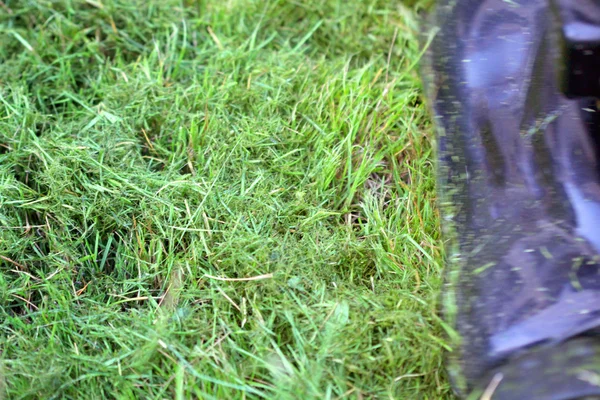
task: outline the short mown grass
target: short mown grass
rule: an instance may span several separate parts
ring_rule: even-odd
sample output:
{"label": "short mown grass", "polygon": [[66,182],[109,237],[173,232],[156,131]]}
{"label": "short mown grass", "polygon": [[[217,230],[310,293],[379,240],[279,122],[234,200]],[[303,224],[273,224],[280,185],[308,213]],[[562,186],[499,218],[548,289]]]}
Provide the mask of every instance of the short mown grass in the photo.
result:
{"label": "short mown grass", "polygon": [[445,340],[438,313],[442,253],[435,202],[432,135],[417,76],[420,53],[418,15],[427,3],[380,0],[2,0],[0,8],[0,396],[5,398],[292,399],[442,399],[450,397],[443,367]]}

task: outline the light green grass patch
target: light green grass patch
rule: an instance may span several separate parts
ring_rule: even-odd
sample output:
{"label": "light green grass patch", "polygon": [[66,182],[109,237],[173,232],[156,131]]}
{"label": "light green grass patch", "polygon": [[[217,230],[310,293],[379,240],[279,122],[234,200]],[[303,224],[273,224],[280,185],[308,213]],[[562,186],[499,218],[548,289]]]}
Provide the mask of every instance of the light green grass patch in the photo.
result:
{"label": "light green grass patch", "polygon": [[437,314],[441,258],[432,161],[432,134],[422,101],[416,61],[419,57],[417,13],[421,5],[376,0],[280,1],[4,0],[0,7],[0,361],[8,398],[218,398],[323,399],[354,398],[441,399],[450,396],[442,366],[444,338]]}

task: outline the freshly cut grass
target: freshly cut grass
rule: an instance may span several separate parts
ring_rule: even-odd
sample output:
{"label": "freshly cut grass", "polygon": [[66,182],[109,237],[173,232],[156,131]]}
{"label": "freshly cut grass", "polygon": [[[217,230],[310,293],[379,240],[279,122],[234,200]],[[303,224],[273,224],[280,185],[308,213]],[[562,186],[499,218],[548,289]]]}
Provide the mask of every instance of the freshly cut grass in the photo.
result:
{"label": "freshly cut grass", "polygon": [[445,340],[437,312],[441,259],[432,162],[432,133],[423,103],[417,68],[419,57],[417,14],[425,2],[400,3],[385,0],[227,1],[160,0],[2,0],[0,6],[0,389],[7,398],[329,399],[348,398],[444,399],[450,396],[442,365]]}

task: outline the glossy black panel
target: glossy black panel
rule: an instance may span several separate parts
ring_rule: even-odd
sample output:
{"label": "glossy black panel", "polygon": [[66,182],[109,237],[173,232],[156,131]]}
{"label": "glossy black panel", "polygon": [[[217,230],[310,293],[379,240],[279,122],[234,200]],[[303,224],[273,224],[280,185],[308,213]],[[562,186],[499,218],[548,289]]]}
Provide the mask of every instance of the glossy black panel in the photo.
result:
{"label": "glossy black panel", "polygon": [[539,346],[555,346],[582,335],[593,335],[600,326],[600,187],[599,141],[600,117],[597,99],[583,96],[600,92],[596,69],[583,62],[582,76],[571,77],[572,64],[579,62],[576,54],[565,64],[565,37],[579,53],[577,41],[591,35],[595,47],[596,30],[599,26],[600,5],[595,1],[569,2],[580,6],[566,9],[574,13],[588,9],[589,25],[567,25],[570,20],[560,16],[560,3],[551,7],[548,0],[447,0],[439,3],[433,25],[438,32],[430,48],[424,71],[427,92],[436,119],[440,202],[448,253],[447,286],[444,296],[445,318],[457,333],[450,371],[458,390],[468,389],[493,369]]}

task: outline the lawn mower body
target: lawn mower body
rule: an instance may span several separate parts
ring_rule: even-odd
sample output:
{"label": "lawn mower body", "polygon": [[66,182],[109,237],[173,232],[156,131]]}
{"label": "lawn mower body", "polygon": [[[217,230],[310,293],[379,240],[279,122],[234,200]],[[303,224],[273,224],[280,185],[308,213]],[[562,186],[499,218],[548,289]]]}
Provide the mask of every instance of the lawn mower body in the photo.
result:
{"label": "lawn mower body", "polygon": [[600,340],[597,336],[600,319],[600,102],[600,1],[580,0],[454,0],[439,2],[429,33],[433,35],[424,69],[426,88],[436,123],[438,146],[438,180],[448,263],[443,309],[454,348],[449,357],[449,372],[459,395],[494,393],[493,399],[571,399],[600,394],[599,382],[590,377],[600,377]]}

